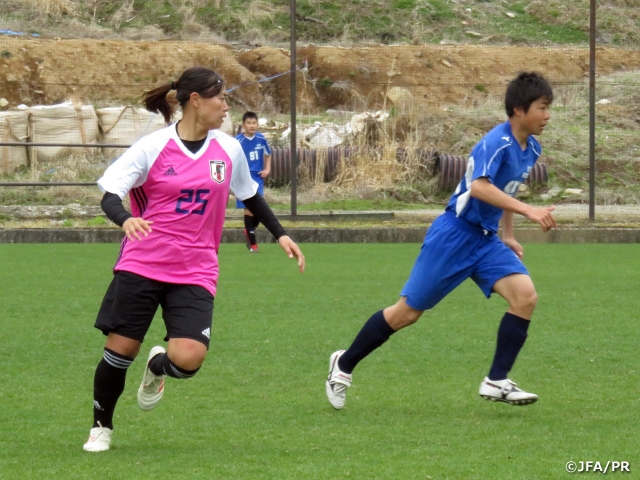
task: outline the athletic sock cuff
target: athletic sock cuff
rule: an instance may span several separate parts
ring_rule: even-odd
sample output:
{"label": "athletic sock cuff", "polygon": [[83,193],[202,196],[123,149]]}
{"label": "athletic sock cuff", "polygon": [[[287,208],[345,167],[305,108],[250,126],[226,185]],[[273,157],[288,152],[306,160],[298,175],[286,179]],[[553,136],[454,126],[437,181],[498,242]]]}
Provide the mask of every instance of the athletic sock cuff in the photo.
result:
{"label": "athletic sock cuff", "polygon": [[129,368],[133,361],[133,358],[122,355],[108,348],[104,348],[103,357],[106,362],[112,367],[125,370]]}
{"label": "athletic sock cuff", "polygon": [[372,315],[370,320],[374,324],[378,331],[380,335],[387,338],[392,335],[395,331],[388,323],[384,317],[383,310],[381,310]]}
{"label": "athletic sock cuff", "polygon": [[168,355],[164,354],[163,363],[162,367],[165,375],[173,378],[184,379],[193,377],[199,370],[200,368],[193,370],[187,370],[180,367],[176,365],[169,359]]}
{"label": "athletic sock cuff", "polygon": [[514,314],[506,312],[503,317],[502,322],[508,324],[523,333],[527,334],[530,324],[530,320],[525,319]]}

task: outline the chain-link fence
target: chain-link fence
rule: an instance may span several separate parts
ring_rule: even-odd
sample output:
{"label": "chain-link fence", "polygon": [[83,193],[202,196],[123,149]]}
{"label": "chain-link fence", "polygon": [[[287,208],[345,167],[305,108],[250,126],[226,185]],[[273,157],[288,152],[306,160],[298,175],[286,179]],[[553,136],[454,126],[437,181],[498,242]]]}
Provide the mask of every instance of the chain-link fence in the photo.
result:
{"label": "chain-link fence", "polygon": [[[461,177],[470,149],[490,128],[505,119],[503,96],[507,82],[522,70],[538,70],[552,82],[555,96],[551,120],[540,140],[544,148],[540,166],[533,178],[533,201],[588,201],[589,84],[587,48],[434,46],[411,45],[387,47],[302,47],[298,50],[297,93],[299,204],[312,203],[333,198],[364,198],[391,197],[413,203],[442,202]],[[4,203],[24,201],[63,202],[95,202],[99,193],[92,185],[110,163],[138,137],[164,126],[160,116],[143,111],[138,105],[116,104],[130,99],[133,88],[139,93],[172,79],[188,65],[206,63],[226,77],[232,106],[226,131],[237,134],[242,113],[250,108],[261,116],[261,128],[274,146],[272,174],[269,183],[272,199],[287,201],[291,154],[287,138],[290,77],[287,53],[279,49],[262,47],[226,52],[223,63],[185,42],[181,65],[158,65],[165,75],[154,74],[154,82],[125,83],[126,95],[105,84],[102,94],[97,82],[113,73],[102,70],[66,85],[75,102],[24,106],[0,111],[0,194]],[[640,117],[640,52],[609,48],[598,50],[596,89],[596,204],[638,204],[637,176],[640,171],[638,136]],[[51,98],[50,91],[59,95],[65,83],[42,78],[18,79],[5,83],[7,92],[40,92],[41,99]],[[136,59],[145,67],[148,55],[163,55],[163,45],[154,45],[152,54],[134,50],[149,48],[137,43],[124,55],[134,78]],[[176,46],[164,46],[166,55]]]}

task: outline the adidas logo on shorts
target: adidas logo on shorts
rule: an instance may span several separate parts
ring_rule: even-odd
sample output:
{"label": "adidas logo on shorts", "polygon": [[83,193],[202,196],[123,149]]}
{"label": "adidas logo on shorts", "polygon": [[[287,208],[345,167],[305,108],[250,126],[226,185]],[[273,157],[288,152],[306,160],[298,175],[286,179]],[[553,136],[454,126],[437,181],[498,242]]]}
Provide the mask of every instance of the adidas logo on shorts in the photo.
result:
{"label": "adidas logo on shorts", "polygon": [[204,330],[203,329],[202,334],[205,336],[209,339],[210,339],[210,328],[208,328]]}

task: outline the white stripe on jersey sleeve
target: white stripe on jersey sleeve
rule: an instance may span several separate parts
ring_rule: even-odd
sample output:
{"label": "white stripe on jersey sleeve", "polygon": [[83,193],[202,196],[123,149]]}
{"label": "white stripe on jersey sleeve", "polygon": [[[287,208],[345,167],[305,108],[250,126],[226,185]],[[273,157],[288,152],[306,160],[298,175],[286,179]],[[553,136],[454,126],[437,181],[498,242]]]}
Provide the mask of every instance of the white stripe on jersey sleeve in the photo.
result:
{"label": "white stripe on jersey sleeve", "polygon": [[529,144],[531,147],[533,151],[536,156],[536,159],[540,157],[541,155],[541,151],[539,143],[538,144],[536,140],[531,137],[529,140]]}
{"label": "white stripe on jersey sleeve", "polygon": [[265,155],[270,155],[272,154],[270,145],[269,144],[265,136],[261,134],[261,135],[264,140],[264,151]]}
{"label": "white stripe on jersey sleeve", "polygon": [[488,177],[488,172],[494,160],[503,149],[508,147],[511,146],[511,141],[503,146],[497,149],[494,154],[489,160],[489,161],[485,163],[482,175],[479,177],[476,178],[484,177]]}
{"label": "white stripe on jersey sleeve", "polygon": [[136,142],[109,166],[97,183],[101,191],[116,194],[123,200],[130,190],[143,185],[153,164],[175,132],[175,126],[171,125],[143,137]]}

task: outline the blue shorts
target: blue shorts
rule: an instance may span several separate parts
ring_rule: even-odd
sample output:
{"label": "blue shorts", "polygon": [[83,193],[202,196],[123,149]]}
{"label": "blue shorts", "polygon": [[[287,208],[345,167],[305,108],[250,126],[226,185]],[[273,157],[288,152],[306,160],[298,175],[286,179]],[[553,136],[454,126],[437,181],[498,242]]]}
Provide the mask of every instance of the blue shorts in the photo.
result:
{"label": "blue shorts", "polygon": [[421,311],[431,309],[467,278],[471,278],[480,288],[488,299],[491,295],[494,284],[500,279],[512,274],[528,274],[526,267],[512,250],[504,244],[496,234],[488,233],[456,217],[453,213],[446,212],[435,220],[426,235],[419,255],[415,262],[410,276],[400,294],[407,297],[406,301],[410,307]]}
{"label": "blue shorts", "polygon": [[[257,192],[264,196],[264,181],[257,172],[251,172],[251,177],[258,185],[258,187]],[[236,199],[236,208],[245,208],[245,206],[243,202]]]}

